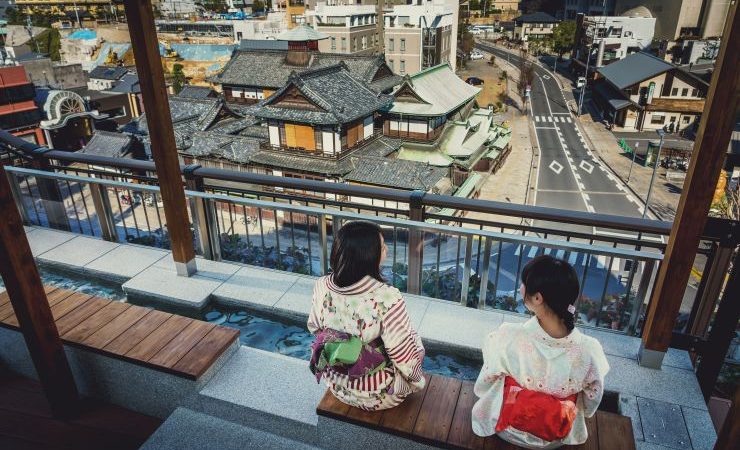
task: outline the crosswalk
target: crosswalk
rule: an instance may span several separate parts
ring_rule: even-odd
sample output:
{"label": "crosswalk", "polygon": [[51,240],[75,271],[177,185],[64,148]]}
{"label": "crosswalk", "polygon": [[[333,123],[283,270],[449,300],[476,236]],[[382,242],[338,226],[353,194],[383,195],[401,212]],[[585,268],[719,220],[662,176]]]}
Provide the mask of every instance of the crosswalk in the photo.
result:
{"label": "crosswalk", "polygon": [[575,267],[584,267],[587,263],[591,268],[601,269],[605,269],[610,267],[612,271],[618,271],[622,270],[623,262],[621,258],[615,257],[610,261],[612,258],[602,255],[594,255],[586,253],[582,253],[560,249],[546,248],[520,244],[515,248],[514,255],[518,258],[521,254],[524,259],[531,259],[538,255],[542,254],[551,255],[559,259],[564,259],[567,253],[567,260],[569,264]]}
{"label": "crosswalk", "polygon": [[572,120],[570,116],[534,116],[535,122],[540,123],[572,123]]}

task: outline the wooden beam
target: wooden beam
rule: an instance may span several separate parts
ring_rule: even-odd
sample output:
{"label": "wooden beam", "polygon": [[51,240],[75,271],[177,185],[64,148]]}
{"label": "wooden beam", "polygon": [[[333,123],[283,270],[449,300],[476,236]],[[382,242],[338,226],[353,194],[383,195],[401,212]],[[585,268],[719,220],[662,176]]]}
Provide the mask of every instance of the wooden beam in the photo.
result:
{"label": "wooden beam", "polygon": [[53,414],[58,417],[70,417],[75,415],[78,409],[78,392],[47,299],[23,226],[21,217],[11,194],[10,185],[4,168],[0,165],[0,241],[0,271],[11,303],[43,389],[49,402]]}
{"label": "wooden beam", "polygon": [[172,253],[178,274],[189,276],[195,272],[195,257],[192,234],[190,230],[190,219],[188,215],[171,116],[164,78],[163,67],[159,52],[159,44],[155,28],[151,0],[125,0],[124,5],[141,88],[152,151],[160,187],[171,245]]}
{"label": "wooden beam", "polygon": [[660,267],[649,306],[639,356],[641,365],[657,368],[661,366],[663,357],[669,346],[674,326],[689,278],[701,235],[706,222],[716,183],[723,167],[731,133],[734,128],[738,109],[738,94],[740,75],[740,25],[736,17],[737,5],[736,1],[730,8],[724,30],[720,52],[717,59],[691,160],[664,259]]}

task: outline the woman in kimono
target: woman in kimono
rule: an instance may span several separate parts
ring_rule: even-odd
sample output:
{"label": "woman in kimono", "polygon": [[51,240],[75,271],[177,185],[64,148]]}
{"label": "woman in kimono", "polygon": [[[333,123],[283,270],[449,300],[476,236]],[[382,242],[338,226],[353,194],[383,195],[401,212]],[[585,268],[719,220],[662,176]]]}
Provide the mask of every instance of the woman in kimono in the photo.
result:
{"label": "woman in kimono", "polygon": [[520,291],[526,307],[535,315],[524,323],[505,323],[498,329],[488,335],[483,344],[483,367],[474,387],[475,396],[479,397],[472,411],[473,432],[480,436],[496,435],[513,444],[532,449],[548,449],[584,443],[588,437],[585,419],[594,415],[603,395],[604,377],[610,368],[600,344],[596,339],[584,335],[575,328],[575,303],[580,291],[576,272],[566,261],[543,255],[530,261],[523,270]]}
{"label": "woman in kimono", "polygon": [[419,337],[411,325],[404,300],[399,290],[384,283],[380,273],[380,265],[387,251],[380,228],[373,223],[358,221],[348,223],[340,229],[333,243],[330,260],[332,273],[319,279],[315,285],[308,323],[308,330],[317,337],[312,347],[311,369],[319,382],[323,378],[331,392],[342,402],[366,410],[380,410],[397,406],[408,395],[425,387],[422,365],[425,350]]}

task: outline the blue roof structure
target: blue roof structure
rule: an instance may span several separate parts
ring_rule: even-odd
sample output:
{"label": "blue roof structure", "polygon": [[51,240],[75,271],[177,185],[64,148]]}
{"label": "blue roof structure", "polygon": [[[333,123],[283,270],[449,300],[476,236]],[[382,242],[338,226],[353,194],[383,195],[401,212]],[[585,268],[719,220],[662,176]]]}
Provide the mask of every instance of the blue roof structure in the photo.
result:
{"label": "blue roof structure", "polygon": [[598,69],[598,72],[608,81],[617,88],[621,90],[654,77],[675,68],[673,65],[659,58],[644,52],[636,52],[620,60]]}

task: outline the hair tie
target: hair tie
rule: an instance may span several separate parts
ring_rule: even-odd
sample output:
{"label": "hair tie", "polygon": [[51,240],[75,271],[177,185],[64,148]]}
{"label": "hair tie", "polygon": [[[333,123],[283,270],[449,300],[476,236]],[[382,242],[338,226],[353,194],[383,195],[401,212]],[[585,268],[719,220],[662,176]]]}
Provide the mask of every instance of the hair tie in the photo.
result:
{"label": "hair tie", "polygon": [[571,314],[575,315],[576,309],[574,305],[572,304],[570,304],[567,309]]}

